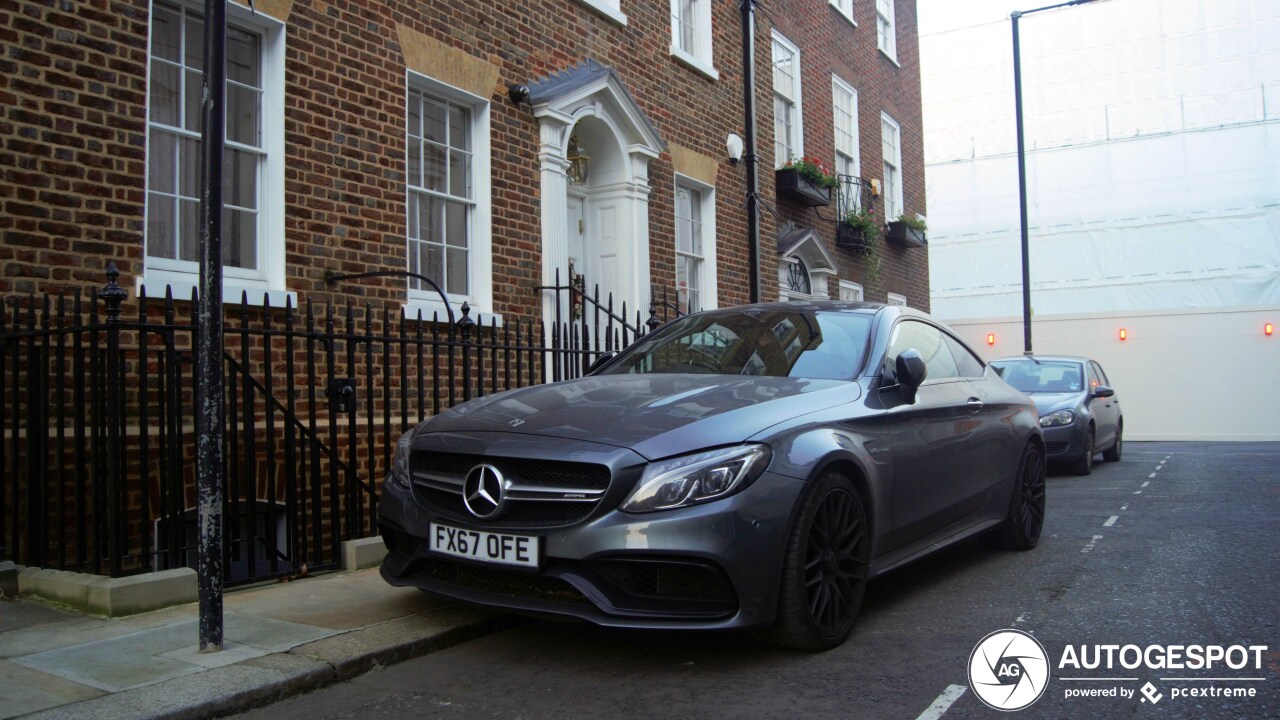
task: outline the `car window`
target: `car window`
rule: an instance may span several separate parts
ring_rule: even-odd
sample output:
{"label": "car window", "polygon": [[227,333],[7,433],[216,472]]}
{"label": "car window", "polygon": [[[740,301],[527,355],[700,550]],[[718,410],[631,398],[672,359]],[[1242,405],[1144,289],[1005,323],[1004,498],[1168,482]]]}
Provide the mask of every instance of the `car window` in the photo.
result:
{"label": "car window", "polygon": [[904,350],[915,348],[926,362],[926,382],[938,380],[957,378],[960,374],[953,355],[945,340],[945,335],[937,329],[925,323],[907,320],[900,323],[894,328],[885,362],[884,375],[887,380],[896,382],[896,359]]}
{"label": "car window", "polygon": [[1005,381],[1018,390],[1028,393],[1058,393],[1079,392],[1083,390],[1084,372],[1081,363],[1066,361],[1049,361],[1025,359],[991,361],[991,366],[997,370]]}
{"label": "car window", "polygon": [[984,372],[984,367],[981,361],[959,341],[948,335],[944,335],[945,340],[955,360],[960,377],[971,378],[981,377]]}
{"label": "car window", "polygon": [[1102,384],[1111,386],[1106,374],[1101,367],[1096,361],[1091,361],[1091,365],[1098,376]]}
{"label": "car window", "polygon": [[744,310],[717,312],[683,317],[673,321],[626,350],[602,374],[683,373],[754,375],[801,378],[852,380],[860,368],[868,345],[872,316],[864,313]]}

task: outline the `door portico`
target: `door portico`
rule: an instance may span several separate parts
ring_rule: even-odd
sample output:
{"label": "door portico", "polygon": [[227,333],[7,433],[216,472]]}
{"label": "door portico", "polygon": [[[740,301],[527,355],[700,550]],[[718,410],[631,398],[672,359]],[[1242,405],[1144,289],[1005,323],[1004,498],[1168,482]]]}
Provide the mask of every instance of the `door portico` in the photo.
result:
{"label": "door portico", "polygon": [[[590,61],[530,85],[529,101],[539,122],[540,143],[542,254],[542,285],[553,286],[559,269],[563,285],[571,279],[566,276],[572,250],[583,254],[574,270],[584,274],[589,286],[599,285],[602,296],[612,293],[616,308],[625,302],[631,312],[648,301],[649,278],[648,165],[666,146],[637,105],[615,71]],[[568,175],[570,138],[574,135],[591,159],[586,183],[571,188]],[[554,294],[546,293],[543,305],[544,317],[551,319],[555,315]],[[582,231],[578,230],[578,207],[581,213]],[[570,207],[572,201],[575,211],[571,222]]]}

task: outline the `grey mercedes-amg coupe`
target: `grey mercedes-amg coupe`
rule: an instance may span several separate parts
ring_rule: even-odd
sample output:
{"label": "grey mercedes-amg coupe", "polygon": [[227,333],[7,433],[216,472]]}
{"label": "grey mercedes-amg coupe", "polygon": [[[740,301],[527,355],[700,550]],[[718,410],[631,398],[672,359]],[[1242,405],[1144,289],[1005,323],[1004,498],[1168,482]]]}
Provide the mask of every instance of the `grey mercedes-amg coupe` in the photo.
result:
{"label": "grey mercedes-amg coupe", "polygon": [[957,541],[982,533],[1006,548],[1029,549],[1039,540],[1045,511],[1044,448],[1036,409],[1027,396],[1011,388],[941,324],[915,310],[873,304],[792,302],[734,307],[678,317],[578,379],[505,392],[464,403],[419,425],[401,437],[379,506],[381,532],[389,551],[380,570],[386,581],[484,605],[630,628],[753,629],[783,646],[815,650],[835,647],[850,635],[868,580]]}

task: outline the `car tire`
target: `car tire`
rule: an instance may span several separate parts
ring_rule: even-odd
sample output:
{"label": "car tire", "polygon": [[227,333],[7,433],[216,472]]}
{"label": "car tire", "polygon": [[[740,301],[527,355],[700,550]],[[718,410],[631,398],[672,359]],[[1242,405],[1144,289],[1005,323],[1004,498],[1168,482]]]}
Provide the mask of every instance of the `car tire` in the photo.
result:
{"label": "car tire", "polygon": [[819,477],[806,493],[788,540],[781,581],[778,615],[773,626],[756,634],[764,641],[792,649],[823,652],[840,645],[849,637],[865,593],[870,559],[870,535],[865,508],[852,483],[839,473],[829,472]]}
{"label": "car tire", "polygon": [[1011,550],[1028,550],[1036,546],[1042,532],[1045,512],[1046,467],[1043,451],[1033,443],[1028,443],[1020,457],[1010,502],[1005,521],[993,534],[992,538],[998,547]]}
{"label": "car tire", "polygon": [[1071,469],[1073,474],[1080,476],[1085,476],[1090,475],[1093,469],[1094,456],[1096,452],[1095,447],[1095,435],[1094,431],[1091,427],[1085,435],[1084,444],[1084,450],[1082,456],[1074,462]]}
{"label": "car tire", "polygon": [[1116,436],[1113,446],[1107,450],[1103,452],[1103,457],[1106,462],[1118,462],[1122,459],[1123,436],[1123,425],[1118,425]]}

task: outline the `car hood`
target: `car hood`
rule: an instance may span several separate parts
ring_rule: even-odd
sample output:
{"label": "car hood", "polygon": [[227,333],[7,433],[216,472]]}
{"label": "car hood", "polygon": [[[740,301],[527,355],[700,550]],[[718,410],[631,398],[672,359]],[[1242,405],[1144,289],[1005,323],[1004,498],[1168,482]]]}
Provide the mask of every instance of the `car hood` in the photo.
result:
{"label": "car hood", "polygon": [[768,377],[685,374],[654,374],[646,375],[602,375],[509,391],[464,403],[446,411],[425,423],[421,431],[430,433],[503,432],[590,441],[629,448],[650,460],[741,441],[784,420],[856,400],[861,392],[856,382]]}
{"label": "car hood", "polygon": [[1043,416],[1064,408],[1073,409],[1080,403],[1081,393],[1048,393],[1034,392],[1029,394],[1037,409],[1039,415]]}

